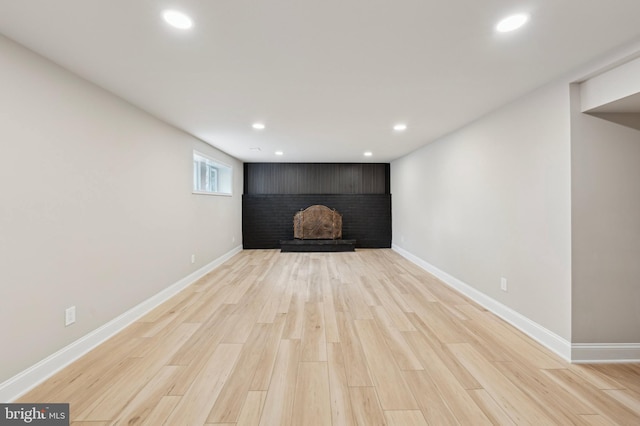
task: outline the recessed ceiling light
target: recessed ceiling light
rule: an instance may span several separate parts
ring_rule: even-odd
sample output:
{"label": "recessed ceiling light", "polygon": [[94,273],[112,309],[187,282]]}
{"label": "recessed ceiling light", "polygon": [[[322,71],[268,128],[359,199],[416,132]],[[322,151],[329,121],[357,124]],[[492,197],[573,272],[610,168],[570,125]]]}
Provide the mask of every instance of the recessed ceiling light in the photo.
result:
{"label": "recessed ceiling light", "polygon": [[398,131],[405,131],[407,129],[407,125],[402,123],[400,123],[393,126],[393,130]]}
{"label": "recessed ceiling light", "polygon": [[282,156],[284,154],[283,151],[275,151],[275,155],[280,156]]}
{"label": "recessed ceiling light", "polygon": [[258,152],[262,150],[261,149],[260,147],[250,147],[252,148],[248,148],[252,151]]}
{"label": "recessed ceiling light", "polygon": [[500,21],[496,26],[496,31],[501,32],[508,32],[513,31],[523,26],[528,20],[528,16],[524,14],[517,14],[508,17]]}
{"label": "recessed ceiling light", "polygon": [[172,26],[179,29],[188,29],[193,26],[193,22],[191,18],[185,14],[174,10],[165,10],[162,15],[165,21]]}
{"label": "recessed ceiling light", "polygon": [[265,129],[266,126],[262,123],[255,123],[251,125],[255,129],[260,130]]}
{"label": "recessed ceiling light", "polygon": [[365,156],[369,157],[373,155],[371,151],[366,151],[365,153],[364,151],[364,156]]}

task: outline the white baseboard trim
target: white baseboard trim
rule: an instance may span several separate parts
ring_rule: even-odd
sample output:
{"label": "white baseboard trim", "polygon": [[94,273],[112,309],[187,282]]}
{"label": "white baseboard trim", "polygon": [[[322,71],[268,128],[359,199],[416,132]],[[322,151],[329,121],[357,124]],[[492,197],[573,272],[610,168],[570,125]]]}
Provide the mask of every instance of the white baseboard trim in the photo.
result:
{"label": "white baseboard trim", "polygon": [[571,361],[572,357],[572,347],[570,342],[521,314],[506,306],[458,279],[441,270],[422,259],[394,244],[391,248],[404,257],[433,275],[449,286],[468,297],[520,330],[567,361]]}
{"label": "white baseboard trim", "polygon": [[572,363],[640,363],[640,343],[628,343],[624,344],[606,343],[584,344],[586,343],[574,343],[572,346]]}
{"label": "white baseboard trim", "polygon": [[0,401],[5,402],[13,401],[54,374],[125,328],[205,275],[238,253],[242,251],[242,246],[238,246],[205,266],[192,273],[100,327],[82,337],[20,373],[0,384]]}

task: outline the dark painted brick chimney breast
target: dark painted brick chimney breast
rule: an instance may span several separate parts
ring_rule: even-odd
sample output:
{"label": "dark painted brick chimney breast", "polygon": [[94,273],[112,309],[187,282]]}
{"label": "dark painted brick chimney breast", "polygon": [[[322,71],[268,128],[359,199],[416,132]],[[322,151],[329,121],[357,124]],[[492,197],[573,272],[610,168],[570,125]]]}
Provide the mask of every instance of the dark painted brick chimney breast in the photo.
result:
{"label": "dark painted brick chimney breast", "polygon": [[244,163],[243,226],[243,245],[245,249],[280,248],[280,240],[293,240],[293,218],[296,212],[317,203],[338,211],[343,215],[342,238],[356,240],[356,248],[391,248],[391,213],[390,174],[389,163]]}

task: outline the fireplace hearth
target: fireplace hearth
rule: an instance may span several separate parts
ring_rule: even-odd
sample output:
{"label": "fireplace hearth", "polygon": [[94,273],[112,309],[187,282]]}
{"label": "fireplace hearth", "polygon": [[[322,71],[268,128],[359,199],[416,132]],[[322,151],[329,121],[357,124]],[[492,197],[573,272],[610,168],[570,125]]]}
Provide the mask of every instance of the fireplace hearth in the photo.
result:
{"label": "fireplace hearth", "polygon": [[356,240],[342,240],[342,215],[335,210],[323,205],[313,205],[305,209],[302,209],[295,214],[293,219],[294,235],[295,240],[289,241],[280,241],[281,251],[286,252],[325,252],[354,251]]}

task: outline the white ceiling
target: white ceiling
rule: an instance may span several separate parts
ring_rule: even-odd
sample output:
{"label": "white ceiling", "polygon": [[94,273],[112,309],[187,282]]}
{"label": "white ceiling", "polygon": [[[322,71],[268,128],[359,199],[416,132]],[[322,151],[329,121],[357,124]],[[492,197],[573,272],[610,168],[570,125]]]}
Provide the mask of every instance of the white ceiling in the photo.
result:
{"label": "white ceiling", "polygon": [[640,92],[626,97],[592,109],[587,112],[592,113],[640,113]]}
{"label": "white ceiling", "polygon": [[[640,0],[321,0],[0,0],[0,32],[154,115],[244,161],[339,162],[389,162],[473,120],[503,104],[640,35]],[[516,11],[530,14],[530,22],[516,33],[498,34],[492,29],[499,19]],[[168,27],[160,17],[165,8],[177,9],[192,15],[194,28],[186,33]],[[407,122],[408,130],[399,134],[390,128],[396,122]],[[267,129],[260,131],[250,128],[253,121],[265,122]],[[369,159],[362,156],[367,149],[374,153]],[[273,155],[276,150],[285,151],[281,158]]]}

